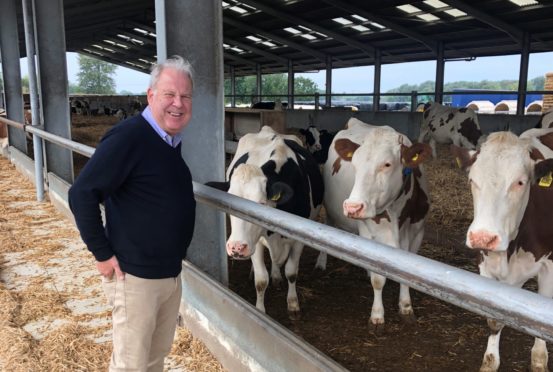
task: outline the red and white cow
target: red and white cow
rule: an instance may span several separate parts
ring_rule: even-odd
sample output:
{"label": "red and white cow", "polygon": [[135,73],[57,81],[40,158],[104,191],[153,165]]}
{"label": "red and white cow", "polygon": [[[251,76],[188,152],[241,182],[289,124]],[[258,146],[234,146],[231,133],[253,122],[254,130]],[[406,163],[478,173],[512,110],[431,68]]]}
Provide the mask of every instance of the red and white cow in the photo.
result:
{"label": "red and white cow", "polygon": [[549,128],[553,127],[553,107],[550,108],[544,112],[542,114],[538,123],[537,127],[540,128]]}
{"label": "red and white cow", "polygon": [[435,102],[431,102],[425,106],[418,142],[423,143],[428,137],[432,152],[432,156],[436,159],[436,143],[443,144],[453,143],[457,146],[462,146],[472,150],[476,148],[484,139],[481,131],[476,113],[471,108],[458,108],[445,106]]}
{"label": "red and white cow", "polygon": [[[246,134],[240,140],[234,157],[227,171],[227,183],[211,182],[207,184],[227,191],[231,194],[303,217],[313,219],[317,217],[323,200],[324,186],[319,167],[306,149],[301,146],[301,141],[295,136],[278,134],[270,127],[264,126],[259,133]],[[265,313],[264,296],[269,280],[268,274],[264,261],[264,247],[268,248],[272,260],[271,276],[274,283],[283,280],[279,269],[285,261],[285,275],[288,280],[288,291],[287,298],[289,315],[293,320],[299,317],[300,309],[296,289],[296,282],[300,257],[303,249],[303,244],[231,215],[231,233],[226,243],[227,254],[234,259],[244,259],[251,258],[257,295],[256,307]]]}
{"label": "red and white cow", "polygon": [[[478,152],[454,146],[451,150],[460,166],[469,170],[468,175],[473,198],[474,210],[474,218],[467,232],[466,244],[469,248],[481,250],[482,258],[479,268],[480,275],[520,287],[530,278],[537,277],[539,293],[549,298],[553,297],[553,230],[551,226],[553,219],[553,179],[551,175],[553,168],[553,129],[530,129],[518,137],[510,132],[497,132],[491,134]],[[487,319],[491,331],[480,371],[497,371],[500,363],[499,342],[503,324],[493,319]],[[548,354],[544,340],[536,338],[531,353],[531,363],[532,371],[547,371]]]}
{"label": "red and white cow", "polygon": [[[325,184],[325,206],[327,214],[327,222],[331,225],[358,234],[363,237],[398,248],[416,253],[421,245],[424,231],[424,221],[430,206],[426,181],[421,163],[431,155],[431,148],[426,144],[412,144],[406,136],[387,126],[373,126],[353,118],[348,121],[345,129],[337,133],[331,145],[323,173]],[[382,290],[386,280],[384,276],[370,272],[374,295],[370,321],[372,327],[381,328],[384,323],[384,310],[382,300]],[[399,301],[399,313],[408,321],[415,319],[408,286],[401,283]]]}

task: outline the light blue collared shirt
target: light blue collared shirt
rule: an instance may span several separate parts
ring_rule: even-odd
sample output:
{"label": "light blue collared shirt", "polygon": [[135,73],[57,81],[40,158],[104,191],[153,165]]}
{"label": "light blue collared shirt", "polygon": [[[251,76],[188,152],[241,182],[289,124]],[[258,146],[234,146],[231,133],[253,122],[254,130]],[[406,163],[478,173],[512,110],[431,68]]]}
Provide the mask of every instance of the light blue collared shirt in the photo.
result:
{"label": "light blue collared shirt", "polygon": [[165,132],[156,122],[148,105],[141,114],[144,118],[162,139],[168,144],[174,148],[178,146],[182,140],[182,135],[179,133],[174,136],[172,136]]}

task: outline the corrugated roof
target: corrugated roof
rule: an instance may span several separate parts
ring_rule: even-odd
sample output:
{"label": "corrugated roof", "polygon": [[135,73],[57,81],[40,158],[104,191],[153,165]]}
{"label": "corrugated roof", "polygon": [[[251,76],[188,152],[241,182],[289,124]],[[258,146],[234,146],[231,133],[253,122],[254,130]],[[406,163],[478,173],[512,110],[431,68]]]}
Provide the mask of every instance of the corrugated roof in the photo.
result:
{"label": "corrugated roof", "polygon": [[[477,57],[516,54],[520,52],[525,35],[529,35],[531,52],[553,51],[553,2],[548,0],[524,1],[530,5],[521,6],[510,0],[428,0],[415,1],[394,0],[223,0],[223,15],[224,56],[226,71],[233,65],[237,76],[254,74],[258,63],[263,73],[287,72],[290,59],[296,72],[324,69],[329,58],[334,68],[373,65],[377,54],[382,55],[382,64],[435,59],[442,44],[445,59],[467,59]],[[64,0],[67,51],[81,53],[133,69],[146,72],[155,60],[155,17],[154,0]],[[20,30],[21,54],[25,54],[22,20]]]}

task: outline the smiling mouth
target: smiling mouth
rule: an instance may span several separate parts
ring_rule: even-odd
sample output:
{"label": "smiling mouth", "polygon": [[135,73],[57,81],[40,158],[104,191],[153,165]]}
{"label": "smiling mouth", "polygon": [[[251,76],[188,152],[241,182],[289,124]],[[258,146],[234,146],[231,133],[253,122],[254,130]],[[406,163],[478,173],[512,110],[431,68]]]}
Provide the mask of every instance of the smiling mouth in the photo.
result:
{"label": "smiling mouth", "polygon": [[169,115],[173,117],[180,117],[184,115],[181,113],[168,112]]}

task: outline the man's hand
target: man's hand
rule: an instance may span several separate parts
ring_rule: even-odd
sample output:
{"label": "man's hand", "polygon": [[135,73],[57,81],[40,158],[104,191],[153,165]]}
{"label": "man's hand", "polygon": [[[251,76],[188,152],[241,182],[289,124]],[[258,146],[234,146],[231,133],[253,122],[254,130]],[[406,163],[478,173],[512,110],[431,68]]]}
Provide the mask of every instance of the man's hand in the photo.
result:
{"label": "man's hand", "polygon": [[113,276],[115,274],[119,280],[124,280],[125,274],[121,270],[117,258],[113,256],[106,261],[96,262],[96,266],[100,274],[107,279],[111,279]]}

